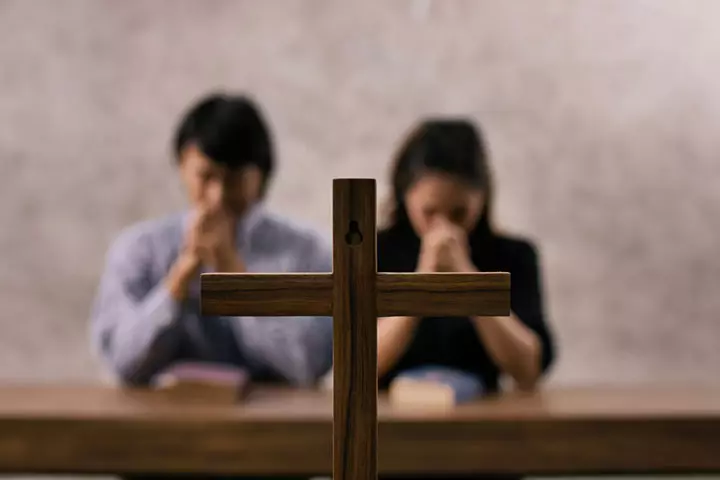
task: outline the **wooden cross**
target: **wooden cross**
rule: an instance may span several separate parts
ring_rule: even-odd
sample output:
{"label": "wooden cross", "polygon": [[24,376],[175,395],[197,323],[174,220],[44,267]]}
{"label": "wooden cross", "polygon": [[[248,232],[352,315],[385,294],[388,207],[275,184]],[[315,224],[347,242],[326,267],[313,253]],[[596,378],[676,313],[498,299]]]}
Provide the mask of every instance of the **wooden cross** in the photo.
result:
{"label": "wooden cross", "polygon": [[510,275],[506,273],[451,274],[377,273],[376,248],[376,185],[374,179],[336,179],[333,183],[333,272],[325,274],[239,274],[225,273],[203,274],[201,281],[201,305],[203,315],[236,316],[333,316],[333,404],[333,480],[376,480],[377,471],[377,318],[385,316],[468,316],[508,316],[510,306]]}

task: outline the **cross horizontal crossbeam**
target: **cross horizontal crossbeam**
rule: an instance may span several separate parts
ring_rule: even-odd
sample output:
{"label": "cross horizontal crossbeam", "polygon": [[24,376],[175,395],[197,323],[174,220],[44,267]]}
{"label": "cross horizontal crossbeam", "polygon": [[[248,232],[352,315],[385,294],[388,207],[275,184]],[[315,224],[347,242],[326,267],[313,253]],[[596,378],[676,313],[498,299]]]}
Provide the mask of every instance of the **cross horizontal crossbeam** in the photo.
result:
{"label": "cross horizontal crossbeam", "polygon": [[[468,316],[472,315],[495,316],[506,316],[509,312],[509,301],[510,275],[505,273],[460,274],[447,273],[377,273],[376,296],[378,317],[393,316]],[[333,274],[251,274],[217,273],[203,276],[202,292],[203,296],[203,312],[208,315],[227,316],[239,315],[260,316],[331,316],[333,311]]]}

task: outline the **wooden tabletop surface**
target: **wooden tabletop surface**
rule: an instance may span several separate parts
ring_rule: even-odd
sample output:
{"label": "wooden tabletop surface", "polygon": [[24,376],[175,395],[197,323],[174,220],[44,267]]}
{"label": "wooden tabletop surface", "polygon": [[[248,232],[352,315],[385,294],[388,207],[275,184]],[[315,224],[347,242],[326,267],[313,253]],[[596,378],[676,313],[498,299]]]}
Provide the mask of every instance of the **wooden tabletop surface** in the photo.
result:
{"label": "wooden tabletop surface", "polygon": [[[228,405],[211,399],[179,401],[156,392],[124,390],[93,386],[0,386],[0,473],[125,473],[178,472],[260,474],[326,474],[330,471],[332,444],[332,398],[329,392],[257,388],[242,405]],[[390,406],[384,397],[379,398],[378,461],[380,473],[495,473],[548,474],[720,472],[720,387],[653,387],[556,388],[531,395],[510,394],[439,412],[404,409]]]}

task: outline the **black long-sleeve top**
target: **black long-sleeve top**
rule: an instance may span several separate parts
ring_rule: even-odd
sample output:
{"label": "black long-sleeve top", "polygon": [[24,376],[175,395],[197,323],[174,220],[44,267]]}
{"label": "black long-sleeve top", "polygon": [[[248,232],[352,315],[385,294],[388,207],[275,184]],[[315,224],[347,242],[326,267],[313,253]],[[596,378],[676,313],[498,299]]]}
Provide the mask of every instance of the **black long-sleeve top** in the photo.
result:
{"label": "black long-sleeve top", "polygon": [[[469,317],[427,317],[422,319],[407,350],[393,368],[379,380],[379,388],[386,388],[395,376],[407,369],[429,364],[447,366],[479,375],[489,391],[497,391],[500,371],[489,355]],[[493,236],[480,242],[471,242],[473,263],[479,271],[492,272],[509,272],[511,276],[511,310],[523,323],[538,335],[542,349],[541,362],[543,373],[547,370],[553,361],[555,354],[554,344],[551,332],[546,323],[542,296],[541,279],[537,250],[527,241],[500,236]],[[378,272],[415,272],[420,250],[420,241],[418,237],[405,231],[388,230],[379,232],[377,246]]]}

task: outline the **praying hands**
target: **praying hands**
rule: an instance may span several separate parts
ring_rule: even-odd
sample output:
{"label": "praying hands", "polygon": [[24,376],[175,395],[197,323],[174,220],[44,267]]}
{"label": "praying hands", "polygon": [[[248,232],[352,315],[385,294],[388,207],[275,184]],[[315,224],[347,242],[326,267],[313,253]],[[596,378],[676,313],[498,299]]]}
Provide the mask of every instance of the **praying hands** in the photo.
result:
{"label": "praying hands", "polygon": [[468,241],[466,232],[459,227],[446,220],[440,220],[434,228],[423,237],[417,270],[419,272],[472,272],[476,270],[470,257]]}

